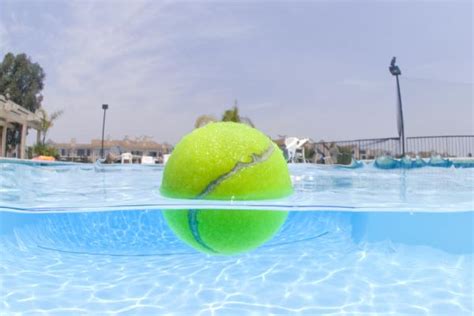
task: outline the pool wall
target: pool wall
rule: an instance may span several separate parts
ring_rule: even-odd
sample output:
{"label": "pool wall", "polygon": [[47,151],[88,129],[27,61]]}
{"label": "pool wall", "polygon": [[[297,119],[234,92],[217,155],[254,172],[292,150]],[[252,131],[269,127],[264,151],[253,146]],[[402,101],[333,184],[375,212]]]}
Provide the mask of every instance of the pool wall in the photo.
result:
{"label": "pool wall", "polygon": [[355,242],[369,242],[390,241],[410,245],[428,246],[442,250],[450,253],[461,254],[474,252],[474,238],[473,234],[474,222],[474,212],[453,212],[419,213],[397,212],[368,212],[352,213],[352,236]]}

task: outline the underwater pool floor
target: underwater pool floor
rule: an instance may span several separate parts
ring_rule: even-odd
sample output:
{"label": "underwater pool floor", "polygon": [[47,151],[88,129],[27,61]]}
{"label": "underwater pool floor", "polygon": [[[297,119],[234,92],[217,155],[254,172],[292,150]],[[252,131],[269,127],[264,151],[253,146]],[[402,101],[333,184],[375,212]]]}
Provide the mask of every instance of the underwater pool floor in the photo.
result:
{"label": "underwater pool floor", "polygon": [[[473,256],[449,254],[440,250],[422,246],[409,246],[387,242],[355,244],[351,238],[349,217],[345,214],[332,214],[316,212],[298,212],[291,215],[281,232],[268,244],[253,252],[238,256],[224,257],[203,255],[184,245],[172,235],[171,231],[161,229],[161,213],[156,211],[117,212],[104,218],[102,213],[68,215],[69,218],[48,218],[49,228],[45,225],[29,232],[19,230],[16,240],[1,238],[0,279],[2,283],[0,295],[0,309],[8,315],[14,314],[75,315],[82,314],[113,315],[153,315],[166,313],[182,315],[314,314],[341,315],[347,314],[446,315],[470,315],[473,311]],[[118,214],[128,222],[118,237],[115,230],[108,240],[93,245],[94,236],[74,238],[79,231],[69,227],[72,232],[62,237],[62,243],[56,240],[57,228],[67,229],[70,223],[114,222],[120,226]],[[160,245],[145,243],[133,250],[128,250],[136,241],[136,229],[140,224],[160,226],[160,234],[145,236],[144,240],[158,238]],[[115,238],[124,238],[124,245],[117,245]],[[106,235],[113,231],[102,230]]]}

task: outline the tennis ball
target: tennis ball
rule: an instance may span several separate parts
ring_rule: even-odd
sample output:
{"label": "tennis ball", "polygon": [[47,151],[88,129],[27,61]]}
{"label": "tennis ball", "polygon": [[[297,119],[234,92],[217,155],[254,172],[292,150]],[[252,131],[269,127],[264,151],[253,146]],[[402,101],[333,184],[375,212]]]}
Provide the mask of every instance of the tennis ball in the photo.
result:
{"label": "tennis ball", "polygon": [[179,238],[189,245],[201,252],[218,255],[233,255],[254,249],[261,245],[273,237],[283,224],[287,218],[288,212],[282,211],[233,210],[207,210],[170,210],[164,211],[164,216],[169,226]]}
{"label": "tennis ball", "polygon": [[[221,122],[206,125],[185,136],[176,146],[165,167],[160,190],[164,196],[176,198],[226,200],[257,200],[279,198],[292,194],[292,187],[287,165],[280,150],[269,138],[259,131],[246,125],[232,122]],[[228,255],[246,251],[256,248],[271,238],[285,222],[288,212],[280,211],[246,210],[194,210],[164,210],[165,220],[176,235],[188,244],[199,250],[207,253]]]}

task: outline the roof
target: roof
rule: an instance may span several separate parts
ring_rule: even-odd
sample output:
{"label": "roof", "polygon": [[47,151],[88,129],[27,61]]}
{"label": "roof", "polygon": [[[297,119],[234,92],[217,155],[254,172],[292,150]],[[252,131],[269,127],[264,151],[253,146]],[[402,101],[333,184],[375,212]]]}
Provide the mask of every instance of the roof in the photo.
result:
{"label": "roof", "polygon": [[41,124],[41,118],[38,113],[34,113],[10,100],[7,100],[4,95],[0,95],[0,125],[5,125],[6,122],[11,123],[27,124],[27,126],[35,129],[39,129]]}
{"label": "roof", "polygon": [[[111,139],[104,140],[104,148],[119,148],[123,151],[134,151],[138,150],[149,151],[157,151],[167,149],[171,149],[172,145],[165,143],[161,144],[154,141],[149,137],[141,137],[133,139],[128,139],[130,138],[126,137],[122,140],[109,140]],[[101,148],[102,142],[100,139],[94,139],[89,143],[76,143],[74,139],[67,143],[51,143],[54,147],[59,148],[75,148],[88,149]]]}

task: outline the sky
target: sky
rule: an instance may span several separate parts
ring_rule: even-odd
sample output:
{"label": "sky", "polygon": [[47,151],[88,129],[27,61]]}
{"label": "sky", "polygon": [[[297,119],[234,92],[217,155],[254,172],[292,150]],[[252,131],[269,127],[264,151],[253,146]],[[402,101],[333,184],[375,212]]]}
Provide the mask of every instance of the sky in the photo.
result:
{"label": "sky", "polygon": [[394,55],[402,71],[401,84],[406,136],[474,134],[473,75],[473,3],[469,1],[233,1],[226,2],[188,1],[19,1],[0,0],[0,54],[25,53],[42,66],[46,74],[43,106],[48,111],[65,110],[47,137],[60,143],[75,138],[78,143],[101,137],[103,102],[108,104],[105,135],[112,138],[151,136],[156,141],[174,143],[193,129],[196,118],[205,113],[218,117],[237,100],[241,114],[250,118],[258,128],[271,137],[282,135],[310,138],[314,140],[342,140],[397,136],[395,81],[387,69]]}

